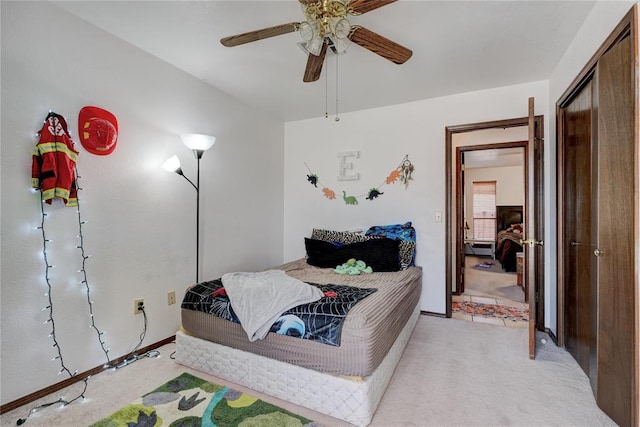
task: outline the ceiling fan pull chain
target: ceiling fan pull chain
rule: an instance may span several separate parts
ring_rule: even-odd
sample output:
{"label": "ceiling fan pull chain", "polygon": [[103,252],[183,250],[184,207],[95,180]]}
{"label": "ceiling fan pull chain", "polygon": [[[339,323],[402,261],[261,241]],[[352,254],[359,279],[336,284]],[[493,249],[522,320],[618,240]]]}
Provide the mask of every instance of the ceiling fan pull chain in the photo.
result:
{"label": "ceiling fan pull chain", "polygon": [[327,78],[328,72],[325,72],[325,118],[328,118],[328,76]]}
{"label": "ceiling fan pull chain", "polygon": [[340,119],[338,113],[338,74],[339,76],[338,69],[338,59],[339,55],[335,55],[336,63],[336,115],[335,120],[336,122],[340,121]]}

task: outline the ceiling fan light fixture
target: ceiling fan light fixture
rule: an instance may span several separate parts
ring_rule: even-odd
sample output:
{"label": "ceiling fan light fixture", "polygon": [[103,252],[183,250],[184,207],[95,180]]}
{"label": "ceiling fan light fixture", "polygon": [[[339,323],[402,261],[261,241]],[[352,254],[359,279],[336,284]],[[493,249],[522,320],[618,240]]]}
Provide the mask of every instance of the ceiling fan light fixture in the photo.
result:
{"label": "ceiling fan light fixture", "polygon": [[314,37],[313,39],[308,42],[304,45],[305,48],[308,53],[317,56],[319,56],[322,49],[322,47],[324,43],[324,39],[320,37]]}
{"label": "ceiling fan light fixture", "polygon": [[345,18],[334,18],[332,24],[332,32],[335,37],[342,39],[346,39],[349,34],[351,29],[351,25],[349,21]]}
{"label": "ceiling fan light fixture", "polygon": [[331,21],[331,33],[329,36],[333,49],[337,54],[341,54],[345,53],[350,44],[349,36],[351,29],[351,25],[347,19],[343,18],[333,18]]}
{"label": "ceiling fan light fixture", "polygon": [[341,54],[345,53],[350,44],[350,40],[347,38],[330,37],[331,42],[330,46],[335,54]]}
{"label": "ceiling fan light fixture", "polygon": [[299,26],[299,30],[298,30],[301,37],[305,42],[308,42],[312,40],[314,36],[314,31],[313,26],[308,22],[306,21],[302,21]]}
{"label": "ceiling fan light fixture", "polygon": [[305,21],[300,23],[299,30],[301,37],[304,41],[303,46],[306,51],[311,54],[317,56],[320,54],[324,40],[322,28],[322,23],[318,20],[314,20],[312,21]]}

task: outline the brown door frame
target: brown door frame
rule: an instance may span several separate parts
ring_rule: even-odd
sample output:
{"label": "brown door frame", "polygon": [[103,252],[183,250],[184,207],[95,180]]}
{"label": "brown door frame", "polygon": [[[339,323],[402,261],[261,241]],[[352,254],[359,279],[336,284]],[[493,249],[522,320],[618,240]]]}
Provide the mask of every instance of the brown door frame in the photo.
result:
{"label": "brown door frame", "polygon": [[[501,129],[515,127],[528,126],[528,117],[484,122],[463,125],[447,126],[445,130],[445,172],[446,176],[445,237],[445,257],[446,261],[445,276],[446,317],[451,317],[452,291],[451,287],[454,276],[454,272],[452,268],[453,242],[455,238],[458,245],[463,241],[463,235],[460,215],[456,215],[456,235],[452,235],[453,213],[457,211],[459,201],[452,196],[454,174],[452,153],[453,143],[452,139],[454,134],[497,128]],[[536,272],[537,279],[535,293],[538,301],[536,313],[536,328],[544,331],[544,273],[543,269],[544,263],[543,256],[538,256]],[[539,227],[537,232],[542,238],[544,229],[544,214],[543,183],[539,182],[536,186],[537,198],[536,215]],[[543,128],[543,116],[535,116],[536,137],[541,143]],[[541,158],[534,163],[537,170],[535,175],[541,180],[543,176],[543,162]],[[524,145],[526,154],[529,142]],[[527,163],[525,157],[525,168]]]}
{"label": "brown door frame", "polygon": [[[464,267],[464,259],[463,255],[464,249],[464,208],[463,204],[464,190],[462,179],[456,179],[456,195],[455,199],[456,208],[456,243],[456,268],[455,277],[457,277],[455,294],[463,293],[465,288],[464,279],[464,273],[462,270]],[[479,151],[493,149],[499,149],[516,148],[520,147],[524,149],[524,158],[523,171],[526,170],[527,158],[526,148],[527,144],[527,140],[498,143],[472,145],[470,146],[456,147],[456,177],[460,178],[463,172],[462,165],[462,154],[472,151]]]}

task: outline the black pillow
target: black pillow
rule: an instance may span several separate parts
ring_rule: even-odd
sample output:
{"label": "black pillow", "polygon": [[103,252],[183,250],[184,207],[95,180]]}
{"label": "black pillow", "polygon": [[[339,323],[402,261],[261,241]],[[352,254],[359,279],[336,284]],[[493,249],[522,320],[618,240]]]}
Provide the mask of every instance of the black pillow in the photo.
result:
{"label": "black pillow", "polygon": [[314,266],[324,268],[333,268],[346,262],[352,258],[363,261],[372,268],[374,272],[386,272],[399,271],[401,267],[400,263],[399,248],[400,241],[387,238],[378,238],[365,241],[342,245],[337,245],[333,243],[314,239],[305,238],[305,244],[307,255],[307,263]]}

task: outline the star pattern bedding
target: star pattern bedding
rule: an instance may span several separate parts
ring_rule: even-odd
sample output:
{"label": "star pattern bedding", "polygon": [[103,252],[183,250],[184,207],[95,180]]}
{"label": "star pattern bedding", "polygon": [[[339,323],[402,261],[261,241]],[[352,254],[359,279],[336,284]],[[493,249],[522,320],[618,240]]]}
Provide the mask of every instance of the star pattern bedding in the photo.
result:
{"label": "star pattern bedding", "polygon": [[[357,302],[378,291],[374,288],[361,288],[344,285],[308,283],[320,289],[323,295],[319,300],[297,306],[282,313],[270,328],[270,332],[301,338],[334,346],[340,346],[342,326],[347,315]],[[182,308],[207,313],[240,324],[239,320],[233,309],[221,280],[217,279],[212,281],[203,282],[189,288],[182,303]]]}

